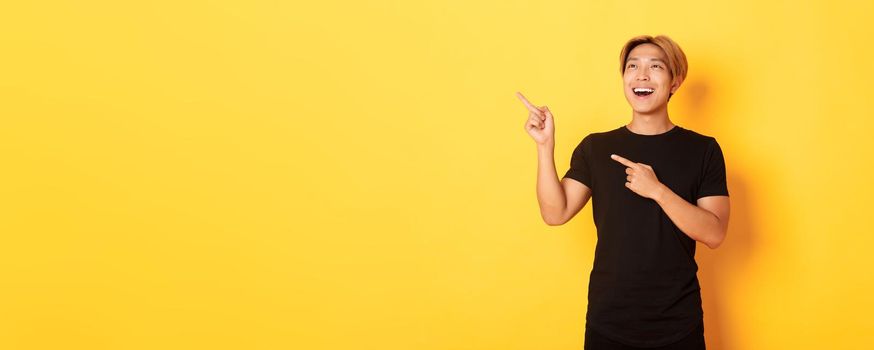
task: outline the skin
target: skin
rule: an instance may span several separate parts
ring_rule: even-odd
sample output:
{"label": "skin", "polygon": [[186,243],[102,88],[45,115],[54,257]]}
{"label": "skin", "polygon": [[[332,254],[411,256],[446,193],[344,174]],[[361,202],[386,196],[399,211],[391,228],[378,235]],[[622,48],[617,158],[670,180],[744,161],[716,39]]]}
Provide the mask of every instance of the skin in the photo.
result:
{"label": "skin", "polygon": [[[701,198],[693,205],[675,193],[657,179],[653,167],[613,154],[610,158],[626,166],[626,187],[634,193],[657,202],[667,215],[682,232],[712,249],[719,247],[726,237],[730,204],[728,196],[710,196]],[[669,94],[676,91],[682,83],[682,79],[673,79],[666,63],[665,53],[657,46],[648,43],[636,46],[629,54],[623,78],[625,96],[632,109],[632,122],[625,126],[634,133],[650,135],[666,132],[675,126],[669,119],[667,108]],[[545,223],[552,226],[564,224],[576,215],[588,202],[592,194],[590,187],[570,178],[564,178],[559,181],[554,162],[554,117],[547,106],[534,106],[521,93],[516,93],[530,113],[524,127],[537,145],[538,161],[537,192],[541,215]],[[655,91],[649,98],[642,100],[637,98],[632,89],[637,86],[653,87]]]}

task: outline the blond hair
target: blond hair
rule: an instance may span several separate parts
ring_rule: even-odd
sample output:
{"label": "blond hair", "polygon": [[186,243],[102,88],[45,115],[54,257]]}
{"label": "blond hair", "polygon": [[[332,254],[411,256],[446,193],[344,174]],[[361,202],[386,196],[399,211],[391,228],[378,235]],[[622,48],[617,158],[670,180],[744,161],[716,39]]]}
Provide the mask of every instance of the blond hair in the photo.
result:
{"label": "blond hair", "polygon": [[634,47],[647,43],[653,44],[659,47],[665,54],[668,66],[671,73],[672,81],[678,79],[682,82],[686,77],[688,70],[688,63],[685,54],[678,44],[669,37],[664,35],[658,35],[654,37],[649,35],[641,35],[632,38],[626,42],[621,51],[620,56],[620,73],[624,76],[628,56]]}

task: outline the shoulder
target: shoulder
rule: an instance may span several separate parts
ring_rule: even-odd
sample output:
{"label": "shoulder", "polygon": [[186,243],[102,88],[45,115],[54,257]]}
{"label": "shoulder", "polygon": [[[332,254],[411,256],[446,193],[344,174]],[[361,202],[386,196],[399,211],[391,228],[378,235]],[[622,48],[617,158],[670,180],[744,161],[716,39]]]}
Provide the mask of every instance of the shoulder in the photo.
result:
{"label": "shoulder", "polygon": [[706,141],[711,139],[715,139],[715,137],[711,135],[702,133],[691,129],[683,128],[683,130],[687,136],[688,137],[700,140]]}
{"label": "shoulder", "polygon": [[718,142],[715,136],[703,133],[690,129],[682,128],[684,139],[688,143],[698,146],[706,148],[710,148],[715,146],[718,147]]}
{"label": "shoulder", "polygon": [[724,155],[721,147],[715,136],[705,134],[694,131],[693,130],[685,129],[685,139],[683,143],[685,144],[689,151],[694,152],[702,161],[702,162],[711,164],[724,162]]}

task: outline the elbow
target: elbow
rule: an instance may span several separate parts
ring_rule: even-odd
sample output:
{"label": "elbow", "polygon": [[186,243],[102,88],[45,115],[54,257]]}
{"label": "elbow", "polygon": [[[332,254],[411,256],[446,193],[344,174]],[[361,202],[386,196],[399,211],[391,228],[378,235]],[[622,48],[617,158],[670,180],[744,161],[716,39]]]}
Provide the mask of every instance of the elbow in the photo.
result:
{"label": "elbow", "polygon": [[723,231],[717,238],[709,242],[704,243],[711,249],[711,250],[716,249],[720,246],[721,246],[725,238],[725,232]]}
{"label": "elbow", "polygon": [[560,226],[567,222],[569,220],[566,220],[563,216],[555,215],[541,215],[544,222],[545,223],[550,226]]}
{"label": "elbow", "polygon": [[560,226],[562,225],[567,221],[555,218],[548,218],[544,217],[543,219],[544,223],[545,223],[550,226]]}
{"label": "elbow", "polygon": [[716,249],[721,246],[726,236],[728,229],[728,223],[727,219],[723,220],[717,217],[718,227],[715,234],[710,237],[705,243],[711,250]]}
{"label": "elbow", "polygon": [[557,221],[553,220],[553,221],[544,220],[545,223],[550,226],[560,226],[567,222],[565,221]]}

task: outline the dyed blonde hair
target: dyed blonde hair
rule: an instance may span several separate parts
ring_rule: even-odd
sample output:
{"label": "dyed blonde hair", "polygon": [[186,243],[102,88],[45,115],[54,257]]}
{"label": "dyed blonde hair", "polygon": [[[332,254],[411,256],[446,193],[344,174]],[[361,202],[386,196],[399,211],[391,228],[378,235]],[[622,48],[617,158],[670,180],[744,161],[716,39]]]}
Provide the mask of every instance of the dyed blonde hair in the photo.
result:
{"label": "dyed blonde hair", "polygon": [[[654,37],[649,35],[642,35],[631,38],[623,47],[620,54],[620,71],[623,76],[625,71],[627,58],[632,49],[639,45],[647,43],[653,44],[659,47],[665,54],[672,80],[680,79],[681,83],[685,79],[688,69],[688,63],[685,54],[678,44],[669,37],[664,35],[658,35]],[[668,99],[672,96],[671,92]]]}

